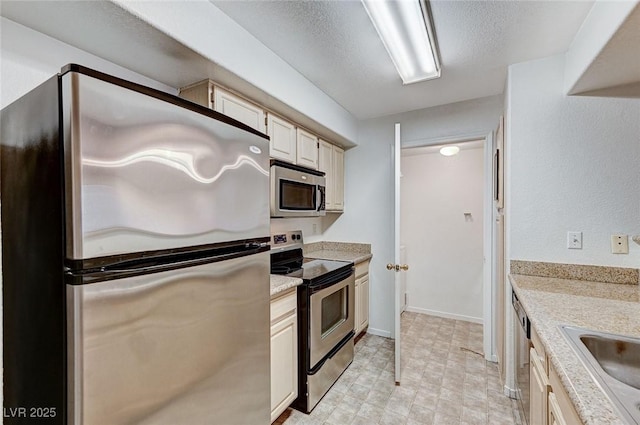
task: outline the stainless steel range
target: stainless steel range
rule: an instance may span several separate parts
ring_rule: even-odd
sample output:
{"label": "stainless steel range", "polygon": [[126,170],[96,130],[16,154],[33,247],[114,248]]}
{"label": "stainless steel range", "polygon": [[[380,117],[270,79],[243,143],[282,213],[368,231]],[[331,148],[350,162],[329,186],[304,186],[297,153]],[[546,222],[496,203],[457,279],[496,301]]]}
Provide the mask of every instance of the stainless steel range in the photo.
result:
{"label": "stainless steel range", "polygon": [[355,281],[353,263],[329,260],[304,260],[302,251],[303,243],[301,230],[271,235],[271,273],[301,278],[303,282],[298,291],[299,390],[299,395],[292,405],[296,409],[309,413],[353,360],[354,347]]}

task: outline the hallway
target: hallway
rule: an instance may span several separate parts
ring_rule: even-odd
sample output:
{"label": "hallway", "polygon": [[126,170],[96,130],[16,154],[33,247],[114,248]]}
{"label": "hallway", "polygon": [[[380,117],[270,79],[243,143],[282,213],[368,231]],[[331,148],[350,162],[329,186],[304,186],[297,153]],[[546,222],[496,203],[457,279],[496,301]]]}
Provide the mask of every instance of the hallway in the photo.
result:
{"label": "hallway", "polygon": [[515,425],[512,400],[502,394],[496,364],[484,360],[482,356],[476,353],[482,351],[482,326],[477,324],[415,313],[405,312],[402,317],[403,341],[403,363],[402,386],[394,386],[393,340],[367,334],[356,344],[356,354],[352,364],[309,415],[288,408],[275,423],[289,425],[363,425],[373,424],[396,425]]}

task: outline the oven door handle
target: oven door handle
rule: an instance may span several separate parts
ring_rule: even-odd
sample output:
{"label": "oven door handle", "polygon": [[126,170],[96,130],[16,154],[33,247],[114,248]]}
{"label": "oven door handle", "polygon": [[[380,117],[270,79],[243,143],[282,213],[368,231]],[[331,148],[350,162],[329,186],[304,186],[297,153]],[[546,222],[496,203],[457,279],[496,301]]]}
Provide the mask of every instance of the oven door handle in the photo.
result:
{"label": "oven door handle", "polygon": [[329,359],[331,359],[355,336],[355,332],[351,331],[340,343],[329,352],[323,360],[318,363],[315,367],[308,371],[308,375],[313,375],[317,373]]}
{"label": "oven door handle", "polygon": [[313,285],[309,287],[310,294],[313,295],[329,287],[332,287],[350,277],[354,273],[353,266],[343,272],[339,274],[334,275],[325,281],[320,281]]}

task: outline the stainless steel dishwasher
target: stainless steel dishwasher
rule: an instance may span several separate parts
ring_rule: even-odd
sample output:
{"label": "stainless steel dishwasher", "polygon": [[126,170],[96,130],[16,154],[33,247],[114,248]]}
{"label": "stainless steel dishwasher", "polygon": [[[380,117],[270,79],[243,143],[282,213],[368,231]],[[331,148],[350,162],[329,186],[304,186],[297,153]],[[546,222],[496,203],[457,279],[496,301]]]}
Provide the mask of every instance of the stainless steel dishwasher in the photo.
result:
{"label": "stainless steel dishwasher", "polygon": [[525,424],[530,424],[530,367],[529,363],[530,359],[529,352],[531,345],[530,341],[531,337],[531,325],[529,319],[516,294],[512,288],[512,303],[514,311],[514,318],[520,325],[515,327],[516,337],[515,344],[516,387],[520,411]]}

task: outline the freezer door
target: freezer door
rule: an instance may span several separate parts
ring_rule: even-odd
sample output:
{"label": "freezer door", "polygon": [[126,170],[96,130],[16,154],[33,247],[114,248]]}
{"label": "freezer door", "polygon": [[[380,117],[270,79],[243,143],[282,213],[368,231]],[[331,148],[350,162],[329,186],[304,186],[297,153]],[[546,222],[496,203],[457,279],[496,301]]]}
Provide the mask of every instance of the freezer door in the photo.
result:
{"label": "freezer door", "polygon": [[269,236],[269,168],[267,139],[211,117],[110,82],[75,72],[68,72],[61,77],[65,173],[66,233],[66,255],[73,260],[211,244]]}
{"label": "freezer door", "polygon": [[204,425],[222,423],[231,425],[268,424],[270,417],[269,252],[263,252],[255,255],[149,275],[85,285],[67,286],[69,351],[69,424],[114,425],[170,425],[181,424]]}

